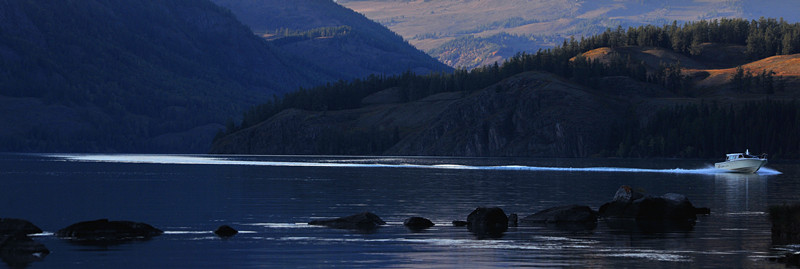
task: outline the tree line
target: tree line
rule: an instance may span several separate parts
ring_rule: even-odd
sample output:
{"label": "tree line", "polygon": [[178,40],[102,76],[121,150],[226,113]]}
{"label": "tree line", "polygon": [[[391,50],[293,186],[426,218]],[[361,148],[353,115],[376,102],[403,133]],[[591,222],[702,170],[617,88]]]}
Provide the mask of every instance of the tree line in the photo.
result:
{"label": "tree line", "polygon": [[734,150],[743,152],[748,148],[756,154],[764,152],[774,157],[795,159],[800,158],[800,141],[795,136],[800,130],[800,104],[797,100],[782,101],[768,100],[752,101],[741,104],[724,104],[701,100],[700,103],[683,105],[662,109],[643,127],[632,125],[619,128],[620,132],[613,137],[618,138],[610,142],[604,155],[622,157],[663,157],[706,158],[723,157],[721,154]]}

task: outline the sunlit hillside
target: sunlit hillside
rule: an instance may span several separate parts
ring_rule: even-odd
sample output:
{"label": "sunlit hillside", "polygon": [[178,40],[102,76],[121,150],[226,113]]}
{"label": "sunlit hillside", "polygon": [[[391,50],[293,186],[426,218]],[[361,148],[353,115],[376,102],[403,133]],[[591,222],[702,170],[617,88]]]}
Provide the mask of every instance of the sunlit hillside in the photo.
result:
{"label": "sunlit hillside", "polygon": [[413,45],[452,66],[470,68],[495,62],[509,57],[520,51],[530,52],[559,45],[566,38],[587,36],[599,33],[608,28],[635,26],[646,24],[661,25],[676,21],[680,22],[735,17],[751,19],[762,17],[783,18],[789,22],[800,21],[800,1],[785,0],[779,1],[732,0],[688,0],[666,1],[638,0],[546,0],[524,1],[486,0],[479,1],[459,0],[338,0],[339,3],[383,24],[404,37]]}

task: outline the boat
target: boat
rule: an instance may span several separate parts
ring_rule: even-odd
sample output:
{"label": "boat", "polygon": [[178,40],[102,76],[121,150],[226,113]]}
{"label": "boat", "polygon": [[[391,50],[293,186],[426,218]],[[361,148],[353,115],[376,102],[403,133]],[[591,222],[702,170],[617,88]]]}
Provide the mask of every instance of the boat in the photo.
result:
{"label": "boat", "polygon": [[734,153],[726,154],[726,160],[722,162],[715,163],[715,168],[728,170],[732,172],[747,173],[754,173],[756,172],[767,163],[767,158],[766,154],[764,154],[757,156],[750,155],[749,149],[744,153]]}

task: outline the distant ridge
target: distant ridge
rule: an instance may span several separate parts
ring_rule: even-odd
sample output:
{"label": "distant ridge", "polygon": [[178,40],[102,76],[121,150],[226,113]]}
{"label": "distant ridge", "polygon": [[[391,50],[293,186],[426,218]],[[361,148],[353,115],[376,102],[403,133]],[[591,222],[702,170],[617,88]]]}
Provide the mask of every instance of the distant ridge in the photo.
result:
{"label": "distant ridge", "polygon": [[412,44],[451,66],[471,68],[503,61],[521,51],[534,53],[541,48],[545,49],[560,45],[571,37],[578,39],[601,33],[607,28],[615,28],[620,25],[624,28],[646,25],[662,26],[676,21],[680,24],[691,21],[731,18],[743,18],[747,20],[757,20],[762,17],[782,18],[790,22],[800,22],[800,1],[788,0],[765,1],[759,0],[688,0],[666,1],[618,0],[548,0],[526,1],[491,0],[472,1],[466,0],[339,0],[338,3],[359,12],[399,33]]}
{"label": "distant ridge", "polygon": [[[257,35],[264,36],[270,40],[284,38],[279,42],[274,42],[275,45],[296,56],[317,64],[327,72],[341,78],[360,79],[372,74],[381,75],[389,75],[398,74],[409,70],[419,74],[444,71],[449,73],[452,69],[405,42],[402,37],[383,26],[363,16],[330,0],[294,0],[290,1],[280,0],[212,0],[220,5],[230,9],[241,21],[249,26]],[[295,37],[287,43],[286,34]],[[316,34],[309,34],[309,31],[316,31]]]}

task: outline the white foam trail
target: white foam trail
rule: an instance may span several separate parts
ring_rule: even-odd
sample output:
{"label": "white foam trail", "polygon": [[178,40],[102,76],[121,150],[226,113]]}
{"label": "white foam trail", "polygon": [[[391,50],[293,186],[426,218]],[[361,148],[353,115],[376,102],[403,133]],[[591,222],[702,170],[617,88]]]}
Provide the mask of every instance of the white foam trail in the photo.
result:
{"label": "white foam trail", "polygon": [[[171,155],[87,155],[54,154],[46,156],[72,161],[91,162],[132,163],[157,164],[213,165],[275,166],[280,167],[333,167],[356,168],[404,168],[427,169],[462,170],[523,171],[585,172],[647,173],[694,174],[713,174],[726,173],[728,171],[709,167],[696,169],[684,169],[680,168],[666,169],[633,168],[617,167],[547,167],[514,165],[492,166],[480,166],[449,164],[423,165],[415,164],[388,164],[339,161],[335,162],[307,162],[239,160],[227,158]],[[771,175],[780,174],[779,171],[764,167],[757,174],[764,175]]]}
{"label": "white foam trail", "polygon": [[[215,232],[211,231],[164,231],[164,234],[169,235],[197,235],[212,234]],[[238,233],[243,234],[254,234],[257,232],[253,231],[237,231]]]}

